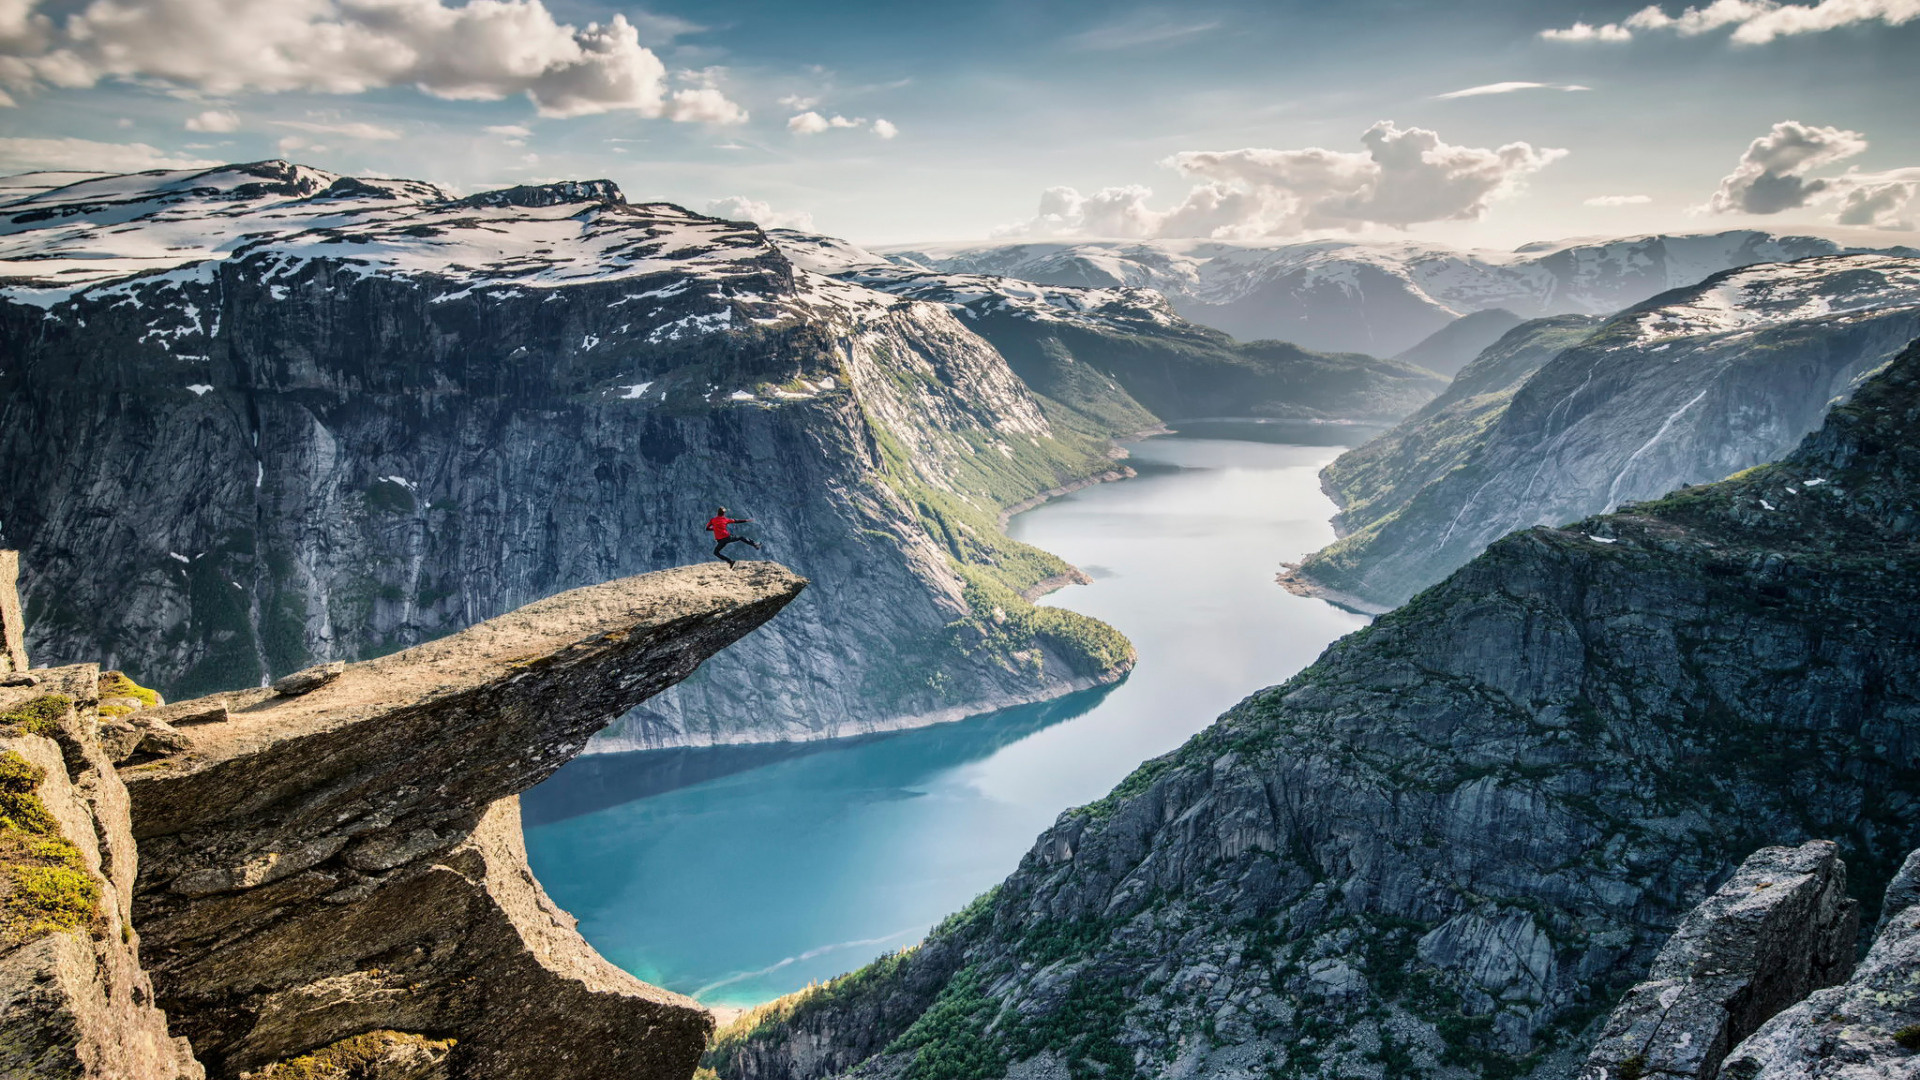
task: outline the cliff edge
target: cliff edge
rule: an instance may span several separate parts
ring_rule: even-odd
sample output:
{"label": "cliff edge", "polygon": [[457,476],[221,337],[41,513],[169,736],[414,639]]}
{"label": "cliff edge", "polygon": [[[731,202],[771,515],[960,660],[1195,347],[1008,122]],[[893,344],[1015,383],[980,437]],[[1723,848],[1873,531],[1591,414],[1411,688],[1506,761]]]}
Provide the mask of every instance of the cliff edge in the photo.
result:
{"label": "cliff edge", "polygon": [[[673,1078],[690,1075],[713,1023],[694,1002],[640,982],[599,958],[542,890],[526,864],[516,795],[552,774],[608,722],[692,673],[702,661],[760,626],[799,594],[807,581],[773,563],[743,563],[737,570],[697,565],[562,593],[453,635],[376,660],[308,669],[268,687],[140,709],[67,696],[69,743],[91,743],[119,765],[105,774],[126,787],[118,807],[95,805],[95,830],[118,823],[139,851],[137,872],[122,873],[131,915],[120,941],[139,953],[132,1003],[157,1005],[211,1077],[302,1075],[317,1061],[372,1055],[430,1076]],[[99,916],[93,937],[110,942],[111,920]]]}

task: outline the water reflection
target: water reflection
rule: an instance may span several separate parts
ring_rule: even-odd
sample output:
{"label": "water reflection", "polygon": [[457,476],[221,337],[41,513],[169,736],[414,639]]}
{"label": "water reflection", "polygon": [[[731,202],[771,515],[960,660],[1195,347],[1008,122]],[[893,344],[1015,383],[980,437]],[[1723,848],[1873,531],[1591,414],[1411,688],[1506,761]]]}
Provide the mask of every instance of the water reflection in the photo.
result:
{"label": "water reflection", "polygon": [[541,826],[770,765],[824,752],[847,753],[885,739],[906,739],[915,744],[903,754],[876,754],[860,766],[909,766],[916,759],[938,769],[977,760],[1049,726],[1079,717],[1099,705],[1114,688],[1108,685],[1048,702],[1005,710],[959,722],[915,730],[818,741],[668,749],[587,755],[573,759],[546,783],[527,792],[522,799],[523,822],[529,827]]}

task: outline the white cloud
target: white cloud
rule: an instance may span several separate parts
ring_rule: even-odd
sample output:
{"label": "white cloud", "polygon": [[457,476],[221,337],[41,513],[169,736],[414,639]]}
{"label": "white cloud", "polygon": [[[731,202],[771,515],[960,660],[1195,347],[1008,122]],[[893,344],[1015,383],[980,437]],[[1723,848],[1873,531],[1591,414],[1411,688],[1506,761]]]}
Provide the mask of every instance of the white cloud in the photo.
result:
{"label": "white cloud", "polygon": [[1356,230],[1372,224],[1401,228],[1424,222],[1479,219],[1493,202],[1513,194],[1525,177],[1567,154],[1518,142],[1493,149],[1449,145],[1433,132],[1382,121],[1361,134],[1362,151],[1244,149],[1178,152],[1161,163],[1199,181],[1178,205],[1162,212],[1147,205],[1151,190],[1142,186],[1109,187],[1087,196],[1068,186],[1043,192],[1037,217],[1001,233],[1099,235],[1104,236],[1245,238],[1294,235],[1311,230]]}
{"label": "white cloud", "polygon": [[209,168],[222,163],[215,161],[178,157],[144,143],[116,144],[73,138],[7,138],[0,138],[0,173],[40,170],[66,170],[126,173],[155,169]]}
{"label": "white cloud", "polygon": [[1591,88],[1582,85],[1572,84],[1561,85],[1519,81],[1509,81],[1472,87],[1436,95],[1438,100],[1447,100],[1479,96],[1505,94],[1524,90],[1541,89],[1569,92],[1586,91]]}
{"label": "white cloud", "polygon": [[277,141],[277,147],[282,156],[290,156],[304,152],[313,153],[324,152],[330,149],[327,145],[316,143],[301,136],[286,136]]}
{"label": "white cloud", "polygon": [[806,135],[822,133],[828,130],[830,126],[828,120],[817,112],[809,110],[790,118],[787,125],[789,131],[798,134]]}
{"label": "white cloud", "polygon": [[778,99],[778,104],[786,108],[794,110],[810,110],[820,103],[821,98],[813,96],[804,96],[797,94],[789,94]]}
{"label": "white cloud", "polygon": [[1732,27],[1731,40],[1744,45],[1764,44],[1780,37],[1819,32],[1876,21],[1893,27],[1920,18],[1920,0],[1822,0],[1809,4],[1786,4],[1773,0],[1715,0],[1703,7],[1688,7],[1677,16],[1668,15],[1662,6],[1648,5],[1622,22],[1597,26],[1576,22],[1570,28],[1542,30],[1540,37],[1554,41],[1590,41],[1623,42],[1631,40],[1635,31],[1670,31],[1689,38]]}
{"label": "white cloud", "polygon": [[849,117],[837,114],[827,117],[816,111],[809,110],[791,117],[787,123],[788,131],[800,135],[814,135],[837,129],[848,129],[869,128],[873,134],[884,140],[891,140],[899,134],[898,126],[882,118],[869,121],[864,117]]}
{"label": "white cloud", "polygon": [[210,109],[188,118],[184,124],[186,130],[207,133],[230,133],[238,130],[240,126],[240,118],[233,112],[228,110]]}
{"label": "white cloud", "polygon": [[1599,42],[1614,43],[1631,41],[1632,33],[1616,23],[1597,26],[1577,21],[1567,28],[1542,30],[1539,35],[1548,41],[1569,42]]}
{"label": "white cloud", "polygon": [[317,134],[330,134],[352,139],[370,141],[393,141],[403,137],[401,131],[363,122],[323,122],[282,120],[271,122],[276,126]]}
{"label": "white cloud", "polygon": [[1839,179],[1848,187],[1842,199],[1837,218],[1838,224],[1901,230],[1917,229],[1915,217],[1920,215],[1920,169],[1905,169],[1875,176],[1853,174]]}
{"label": "white cloud", "polygon": [[484,128],[487,133],[500,136],[514,138],[523,138],[531,136],[533,132],[527,126],[515,124],[511,125],[491,125]]}
{"label": "white cloud", "polygon": [[1605,195],[1592,197],[1583,201],[1583,205],[1598,207],[1615,207],[1650,204],[1653,200],[1650,196],[1642,194],[1633,195]]}
{"label": "white cloud", "polygon": [[220,94],[297,91],[349,94],[408,84],[439,98],[493,101],[524,92],[544,115],[565,117],[628,110],[650,117],[683,115],[696,120],[715,113],[710,102],[684,106],[668,96],[664,66],[624,14],[581,28],[558,22],[541,0],[472,0],[457,7],[435,0],[98,0],[56,20],[40,10],[56,0],[0,0],[0,84],[14,91],[91,86],[108,79],[159,82],[187,91]]}
{"label": "white cloud", "polygon": [[1859,154],[1869,147],[1862,133],[1830,127],[1817,127],[1790,120],[1775,123],[1769,133],[1752,141],[1734,170],[1722,179],[1706,208],[1715,213],[1741,212],[1756,214],[1771,214],[1802,207],[1834,186],[1832,180],[1808,177],[1812,170]]}
{"label": "white cloud", "polygon": [[726,98],[722,92],[712,86],[677,90],[672,94],[667,112],[675,121],[728,125],[745,123],[749,118],[748,112],[736,103]]}
{"label": "white cloud", "polygon": [[790,228],[811,232],[815,228],[811,213],[804,211],[776,211],[767,203],[736,195],[710,201],[707,206],[707,214],[727,220],[752,222],[766,228]]}

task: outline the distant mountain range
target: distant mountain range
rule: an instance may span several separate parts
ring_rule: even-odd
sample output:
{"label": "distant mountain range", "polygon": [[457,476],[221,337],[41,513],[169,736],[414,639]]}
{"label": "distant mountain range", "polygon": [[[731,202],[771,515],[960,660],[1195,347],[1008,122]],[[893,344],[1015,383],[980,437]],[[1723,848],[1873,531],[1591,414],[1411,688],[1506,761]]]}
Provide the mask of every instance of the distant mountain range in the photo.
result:
{"label": "distant mountain range", "polygon": [[1511,530],[1555,525],[1728,475],[1778,457],[1820,424],[1829,407],[1920,332],[1920,259],[1859,253],[1725,271],[1689,288],[1674,290],[1604,321],[1572,315],[1517,326],[1463,370],[1444,394],[1393,430],[1338,459],[1323,472],[1324,486],[1343,508],[1334,521],[1343,539],[1304,560],[1292,584],[1324,588],[1366,604],[1394,606],[1438,581]]}
{"label": "distant mountain range", "polygon": [[[1609,314],[1731,268],[1856,250],[1823,238],[1739,230],[1720,233],[1528,244],[1512,251],[1461,250],[1422,242],[1308,241],[1112,240],[938,245],[883,248],[885,255],[903,265],[953,273],[997,275],[1048,285],[1151,288],[1165,295],[1181,316],[1245,340],[1282,339],[1308,349],[1396,356],[1462,316],[1497,307],[1528,319],[1557,314]],[[1911,249],[1887,248],[1886,253],[1915,255]]]}
{"label": "distant mountain range", "polygon": [[1093,402],[1103,418],[1118,415],[1107,388],[1123,390],[1130,401],[1166,420],[1224,417],[1367,420],[1403,417],[1438,393],[1446,383],[1418,365],[1354,353],[1323,353],[1283,341],[1236,342],[1224,332],[1187,320],[1155,289],[1128,285],[1088,286],[1040,283],[990,274],[935,271],[901,264],[841,240],[790,230],[774,230],[768,235],[798,266],[842,280],[912,299],[944,304],[996,347],[1032,389],[1055,402]]}

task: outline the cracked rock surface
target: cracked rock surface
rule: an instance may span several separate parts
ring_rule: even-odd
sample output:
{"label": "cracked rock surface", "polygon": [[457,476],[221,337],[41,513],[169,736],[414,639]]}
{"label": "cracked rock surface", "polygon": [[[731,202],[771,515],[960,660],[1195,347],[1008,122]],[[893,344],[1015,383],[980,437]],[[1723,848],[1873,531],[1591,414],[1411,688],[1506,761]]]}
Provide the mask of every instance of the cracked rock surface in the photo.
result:
{"label": "cracked rock surface", "polygon": [[705,659],[762,624],[800,593],[806,581],[774,563],[743,563],[739,569],[689,566],[563,593],[439,640],[346,668],[325,684],[291,698],[260,688],[167,707],[173,716],[196,716],[184,748],[124,766],[141,863],[132,903],[160,1004],[214,1077],[232,1077],[372,1031],[420,1032],[454,1040],[447,1066],[461,1078],[607,1077],[685,1080],[706,1041],[711,1016],[689,999],[640,983],[596,955],[542,890],[527,867],[516,796],[570,759],[606,722],[690,674]]}

